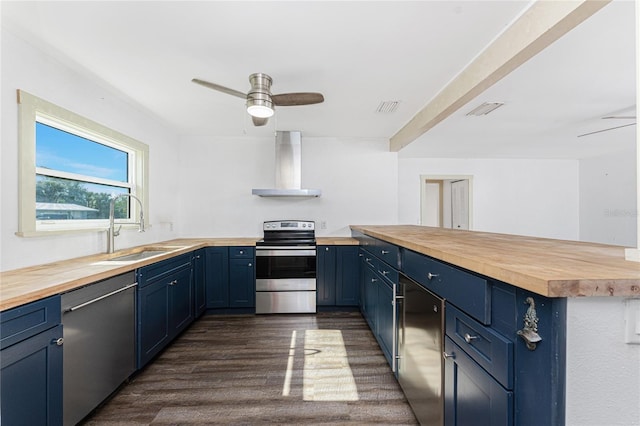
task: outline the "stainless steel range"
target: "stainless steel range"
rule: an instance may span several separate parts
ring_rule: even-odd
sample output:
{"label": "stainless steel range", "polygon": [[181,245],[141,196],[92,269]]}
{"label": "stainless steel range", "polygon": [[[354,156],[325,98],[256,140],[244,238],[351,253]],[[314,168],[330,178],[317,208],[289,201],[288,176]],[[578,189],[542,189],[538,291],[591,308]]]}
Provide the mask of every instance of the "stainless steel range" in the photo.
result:
{"label": "stainless steel range", "polygon": [[281,220],[279,221],[268,221],[263,223],[264,239],[256,243],[256,314],[283,313],[316,313],[316,254],[315,225],[314,221]]}

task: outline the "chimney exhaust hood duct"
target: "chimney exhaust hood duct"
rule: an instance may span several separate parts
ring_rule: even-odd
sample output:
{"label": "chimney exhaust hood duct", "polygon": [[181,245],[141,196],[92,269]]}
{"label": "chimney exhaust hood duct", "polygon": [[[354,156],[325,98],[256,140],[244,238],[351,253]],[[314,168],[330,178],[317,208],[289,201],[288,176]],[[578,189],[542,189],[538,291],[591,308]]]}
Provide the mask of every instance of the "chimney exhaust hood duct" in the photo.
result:
{"label": "chimney exhaust hood duct", "polygon": [[276,152],[276,171],[275,188],[271,189],[252,189],[252,194],[264,197],[319,197],[322,191],[318,189],[301,189],[301,133],[298,131],[277,131],[275,140]]}

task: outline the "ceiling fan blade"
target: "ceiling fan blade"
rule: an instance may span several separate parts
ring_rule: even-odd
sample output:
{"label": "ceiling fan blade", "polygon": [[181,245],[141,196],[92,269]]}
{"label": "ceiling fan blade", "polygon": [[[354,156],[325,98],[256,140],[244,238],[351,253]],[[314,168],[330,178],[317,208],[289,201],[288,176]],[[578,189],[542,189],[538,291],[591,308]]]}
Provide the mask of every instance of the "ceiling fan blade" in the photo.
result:
{"label": "ceiling fan blade", "polygon": [[581,137],[591,135],[608,131],[626,127],[636,125],[636,123],[632,123],[628,124],[612,127],[587,133],[579,135],[576,137]]}
{"label": "ceiling fan blade", "polygon": [[307,105],[321,103],[324,101],[323,95],[319,93],[307,92],[301,92],[299,93],[288,93],[273,95],[271,97],[274,104],[278,106],[286,106]]}
{"label": "ceiling fan blade", "polygon": [[264,118],[252,116],[252,121],[255,127],[256,126],[264,126],[268,122],[268,118]]}
{"label": "ceiling fan blade", "polygon": [[214,90],[215,90],[244,99],[246,99],[247,95],[248,94],[232,89],[213,83],[199,79],[193,77],[192,82]]}

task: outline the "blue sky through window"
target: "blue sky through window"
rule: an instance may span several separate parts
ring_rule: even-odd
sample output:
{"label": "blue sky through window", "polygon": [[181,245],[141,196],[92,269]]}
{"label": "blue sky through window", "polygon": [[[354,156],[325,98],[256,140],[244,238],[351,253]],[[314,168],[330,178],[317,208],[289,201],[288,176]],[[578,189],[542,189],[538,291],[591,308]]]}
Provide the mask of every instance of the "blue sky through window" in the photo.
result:
{"label": "blue sky through window", "polygon": [[36,122],[36,166],[40,167],[122,182],[128,182],[128,153],[72,134],[38,122]]}

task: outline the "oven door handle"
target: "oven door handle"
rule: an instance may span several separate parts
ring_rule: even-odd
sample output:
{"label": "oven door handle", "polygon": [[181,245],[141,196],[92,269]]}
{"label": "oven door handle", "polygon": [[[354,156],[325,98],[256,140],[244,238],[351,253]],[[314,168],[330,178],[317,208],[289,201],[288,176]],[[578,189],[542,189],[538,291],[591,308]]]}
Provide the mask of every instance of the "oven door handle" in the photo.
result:
{"label": "oven door handle", "polygon": [[315,248],[311,250],[301,249],[278,249],[274,250],[270,249],[262,250],[264,249],[256,249],[256,257],[264,256],[268,256],[272,257],[277,256],[316,256],[316,252]]}

